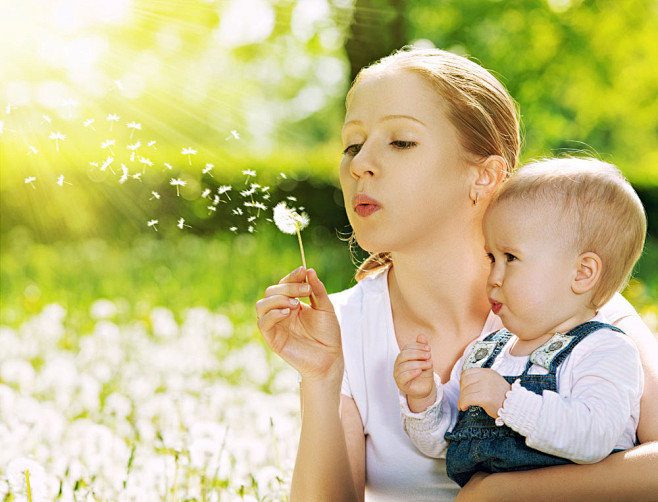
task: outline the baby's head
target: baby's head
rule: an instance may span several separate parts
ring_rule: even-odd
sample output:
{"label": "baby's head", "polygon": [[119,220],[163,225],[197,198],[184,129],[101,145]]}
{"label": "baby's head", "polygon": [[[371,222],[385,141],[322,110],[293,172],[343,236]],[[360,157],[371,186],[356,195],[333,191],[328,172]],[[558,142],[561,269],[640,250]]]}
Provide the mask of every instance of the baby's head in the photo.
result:
{"label": "baby's head", "polygon": [[[569,304],[578,304],[595,311],[624,287],[643,248],[646,231],[646,218],[641,201],[631,186],[615,166],[595,159],[564,158],[533,162],[521,168],[505,182],[488,207],[484,222],[484,228],[488,252],[493,260],[492,250],[500,243],[505,230],[513,230],[516,239],[523,244],[524,240],[534,240],[550,252],[534,264],[534,276],[543,274],[544,287],[551,289],[551,283],[563,283],[554,292],[559,298],[555,303],[556,308],[568,308]],[[500,255],[505,262],[515,261],[516,257],[504,252]],[[494,289],[491,276],[489,287]],[[531,254],[539,253],[538,246]],[[494,312],[497,307],[494,297]]]}

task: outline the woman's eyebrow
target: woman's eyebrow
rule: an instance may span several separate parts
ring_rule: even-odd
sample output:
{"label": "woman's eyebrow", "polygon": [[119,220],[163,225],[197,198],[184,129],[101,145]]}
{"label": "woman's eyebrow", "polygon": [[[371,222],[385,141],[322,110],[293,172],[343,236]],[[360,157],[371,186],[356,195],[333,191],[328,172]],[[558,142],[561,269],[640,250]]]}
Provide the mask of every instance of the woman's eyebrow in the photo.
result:
{"label": "woman's eyebrow", "polygon": [[[381,122],[398,119],[405,119],[413,121],[421,125],[426,126],[426,124],[420,120],[415,117],[407,115],[397,114],[389,115],[383,117],[378,121]],[[362,121],[357,119],[353,119],[348,121],[343,124],[343,128],[351,125],[355,125],[359,126],[364,125]]]}

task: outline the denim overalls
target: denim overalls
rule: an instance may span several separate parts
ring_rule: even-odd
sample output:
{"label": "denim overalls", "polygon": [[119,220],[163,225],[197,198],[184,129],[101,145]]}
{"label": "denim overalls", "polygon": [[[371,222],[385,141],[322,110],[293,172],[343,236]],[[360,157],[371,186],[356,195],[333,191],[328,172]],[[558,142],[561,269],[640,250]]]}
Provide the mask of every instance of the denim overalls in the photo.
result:
{"label": "denim overalls", "polygon": [[[478,406],[471,406],[465,412],[460,410],[455,428],[444,436],[449,442],[446,459],[448,476],[462,486],[466,484],[473,474],[479,471],[492,473],[497,472],[524,470],[554,465],[571,463],[570,460],[541,452],[526,446],[524,437],[507,426],[497,426],[494,419]],[[559,366],[581,340],[593,332],[604,327],[623,333],[619,328],[599,322],[591,321],[575,327],[566,334],[557,333],[547,342],[532,353],[524,371],[520,376],[503,376],[510,384],[518,380],[524,388],[541,395],[544,390],[557,392],[556,371]],[[466,360],[462,371],[471,367],[490,368],[495,359],[512,335],[509,331],[503,329],[489,335],[483,340],[476,343]],[[546,375],[527,374],[533,363],[549,369]]]}

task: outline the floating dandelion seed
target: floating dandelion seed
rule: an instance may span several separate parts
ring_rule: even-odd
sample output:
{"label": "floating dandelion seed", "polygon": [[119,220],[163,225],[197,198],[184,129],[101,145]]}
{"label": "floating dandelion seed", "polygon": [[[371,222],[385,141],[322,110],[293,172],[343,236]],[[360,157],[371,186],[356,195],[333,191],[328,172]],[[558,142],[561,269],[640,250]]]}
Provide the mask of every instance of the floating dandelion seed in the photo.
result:
{"label": "floating dandelion seed", "polygon": [[231,200],[230,196],[228,194],[229,191],[233,189],[232,188],[230,185],[223,185],[218,188],[218,192],[221,197],[222,194],[226,194],[227,199],[230,200]]}
{"label": "floating dandelion seed", "polygon": [[156,226],[159,222],[159,220],[155,219],[151,220],[150,219],[147,223],[147,226],[150,227],[154,228],[155,231],[157,231],[157,227]]}
{"label": "floating dandelion seed", "polygon": [[89,127],[93,130],[95,131],[95,129],[93,126],[95,119],[88,119],[83,122],[83,126],[86,128]]}
{"label": "floating dandelion seed", "polygon": [[154,164],[150,159],[142,157],[139,157],[139,162],[143,164],[148,165],[150,168]]}
{"label": "floating dandelion seed", "polygon": [[211,206],[207,206],[208,210],[209,210],[209,214],[213,213],[211,212],[216,212],[216,207],[213,205],[209,205]]}
{"label": "floating dandelion seed", "polygon": [[237,232],[238,228],[234,226],[232,227],[230,227],[229,230],[233,232]]}
{"label": "floating dandelion seed", "polygon": [[177,226],[178,228],[182,230],[185,227],[191,228],[191,226],[186,224],[184,218],[181,217],[178,221]]}
{"label": "floating dandelion seed", "polygon": [[154,198],[158,200],[161,198],[160,194],[158,192],[152,191],[151,193],[152,195],[153,196],[148,199],[151,200]]}
{"label": "floating dandelion seed", "polygon": [[56,183],[61,187],[62,187],[64,183],[71,185],[71,183],[64,180],[64,175],[60,175],[57,179],[57,181]]}
{"label": "floating dandelion seed", "polygon": [[3,134],[4,132],[4,121],[0,121],[0,134]]}
{"label": "floating dandelion seed", "polygon": [[132,178],[141,182],[142,182],[141,177],[143,173],[142,172],[138,172],[131,175]]}
{"label": "floating dandelion seed", "polygon": [[48,116],[44,114],[43,116],[42,114],[42,119],[43,119],[41,123],[45,122],[50,123],[52,122],[52,119]]}
{"label": "floating dandelion seed", "polygon": [[280,173],[279,173],[281,178],[283,179],[287,179],[287,176],[282,172]]}
{"label": "floating dandelion seed", "polygon": [[252,222],[256,220],[256,216],[252,216],[247,219],[247,221],[251,223]]}
{"label": "floating dandelion seed", "polygon": [[293,196],[289,196],[288,195],[287,200],[293,201],[297,201],[297,198]]}
{"label": "floating dandelion seed", "polygon": [[124,90],[124,86],[121,81],[117,80],[114,80],[113,82],[115,86],[118,90],[122,91]]}
{"label": "floating dandelion seed", "polygon": [[165,162],[164,165],[168,170],[172,170],[173,169],[171,165],[170,164]]}
{"label": "floating dandelion seed", "polygon": [[109,114],[107,118],[105,119],[108,121],[110,121],[110,131],[112,131],[113,122],[117,122],[120,120],[120,116],[115,114]]}
{"label": "floating dandelion seed", "polygon": [[28,150],[27,155],[29,155],[34,154],[34,155],[38,154],[39,150],[35,147],[30,145],[28,148],[29,148],[29,152]]}
{"label": "floating dandelion seed", "polygon": [[11,114],[12,107],[11,103],[7,103],[6,108],[6,114]]}
{"label": "floating dandelion seed", "polygon": [[191,157],[192,155],[196,155],[197,152],[198,151],[190,147],[186,148],[183,148],[181,152],[182,155],[186,155],[188,156],[188,160],[190,166],[191,164]]}
{"label": "floating dandelion seed", "polygon": [[248,228],[248,232],[251,233],[253,233],[255,229],[254,226],[249,226]]}
{"label": "floating dandelion seed", "polygon": [[133,134],[135,130],[140,130],[143,128],[142,127],[141,123],[131,122],[129,123],[127,123],[127,127],[132,130],[131,131],[129,138],[132,139]]}
{"label": "floating dandelion seed", "polygon": [[239,208],[233,209],[233,214],[238,215],[242,215],[244,214],[241,208],[237,207]]}
{"label": "floating dandelion seed", "polygon": [[119,183],[122,184],[126,182],[128,178],[129,174],[128,168],[122,162],[121,167],[122,171],[122,175],[119,180]]}
{"label": "floating dandelion seed", "polygon": [[68,108],[69,115],[69,119],[72,115],[72,109],[78,106],[78,101],[77,101],[73,99],[63,100],[62,105],[63,107]]}
{"label": "floating dandelion seed", "polygon": [[148,147],[152,147],[157,150],[156,146],[155,148],[156,140],[151,140],[153,141],[149,141],[147,145]]}
{"label": "floating dandelion seed", "polygon": [[243,169],[242,174],[248,177],[247,178],[245,181],[245,185],[246,184],[249,182],[249,178],[253,176],[256,176],[256,171],[254,170],[244,170]]}
{"label": "floating dandelion seed", "polygon": [[66,137],[66,136],[60,132],[51,132],[49,136],[49,139],[51,139],[55,140],[56,144],[56,149],[58,153],[59,151],[59,140],[65,141]]}
{"label": "floating dandelion seed", "polygon": [[131,145],[127,145],[126,148],[132,151],[134,151],[138,149],[141,145],[141,143],[142,142],[138,141],[137,142]]}
{"label": "floating dandelion seed", "polygon": [[98,167],[99,166],[98,162],[92,162],[94,161],[88,163],[90,164],[90,165],[94,167]]}
{"label": "floating dandelion seed", "polygon": [[179,178],[172,178],[170,181],[170,185],[175,186],[177,191],[177,196],[180,196],[179,190],[179,186],[184,186],[188,183],[187,182]]}
{"label": "floating dandelion seed", "polygon": [[204,198],[208,197],[210,195],[211,191],[211,190],[207,188],[201,193],[201,197]]}
{"label": "floating dandelion seed", "polygon": [[251,188],[246,190],[240,191],[240,195],[244,197],[249,197],[255,193],[255,189],[253,188]]}
{"label": "floating dandelion seed", "polygon": [[207,163],[205,167],[202,171],[202,174],[209,174],[212,178],[213,176],[211,172],[210,172],[214,167],[214,165],[210,163]]}
{"label": "floating dandelion seed", "polygon": [[[111,165],[114,160],[114,158],[110,156],[108,156],[105,161],[104,161],[100,167],[100,171],[104,171],[109,167],[112,173],[115,174],[114,170],[112,169]],[[96,166],[98,166],[98,164],[96,163],[89,163]]]}
{"label": "floating dandelion seed", "polygon": [[301,232],[309,223],[309,218],[307,214],[303,213],[299,213],[293,208],[288,208],[285,202],[281,202],[274,207],[273,214],[274,221],[277,227],[283,232],[289,234],[297,234],[300,247],[303,267],[306,269],[305,255],[301,237]]}
{"label": "floating dandelion seed", "polygon": [[31,176],[24,179],[25,184],[29,184],[35,189],[36,189],[35,184],[34,186],[33,182],[36,181],[36,177],[32,176]]}
{"label": "floating dandelion seed", "polygon": [[234,139],[239,140],[240,138],[240,136],[237,130],[231,130],[229,136],[224,139],[227,140]]}
{"label": "floating dandelion seed", "polygon": [[104,149],[108,149],[113,156],[114,154],[114,153],[111,148],[111,146],[115,144],[117,142],[113,139],[109,139],[101,143],[101,148]]}

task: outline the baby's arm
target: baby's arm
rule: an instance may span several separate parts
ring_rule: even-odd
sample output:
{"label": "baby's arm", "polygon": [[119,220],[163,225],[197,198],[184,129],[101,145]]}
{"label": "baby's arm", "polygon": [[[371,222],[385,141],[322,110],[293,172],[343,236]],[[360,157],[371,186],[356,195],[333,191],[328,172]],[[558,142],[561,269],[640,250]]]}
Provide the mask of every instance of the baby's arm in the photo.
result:
{"label": "baby's arm", "polygon": [[567,386],[572,390],[569,396],[563,396],[556,392],[544,391],[542,395],[538,395],[521,387],[518,383],[514,384],[498,414],[497,423],[507,425],[524,436],[528,446],[544,452],[569,459],[577,463],[592,463],[597,462],[609,455],[618,443],[632,416],[636,422],[643,382],[638,350],[626,336],[610,331],[600,331],[580,343],[570,356],[570,371],[560,371],[558,385]]}
{"label": "baby's arm", "polygon": [[441,456],[447,445],[444,436],[447,430],[454,425],[456,417],[456,411],[444,394],[445,389],[438,376],[433,371],[430,348],[424,335],[419,335],[416,341],[403,347],[395,362],[394,376],[400,392],[400,403],[403,429],[418,449],[425,455],[436,458]]}

